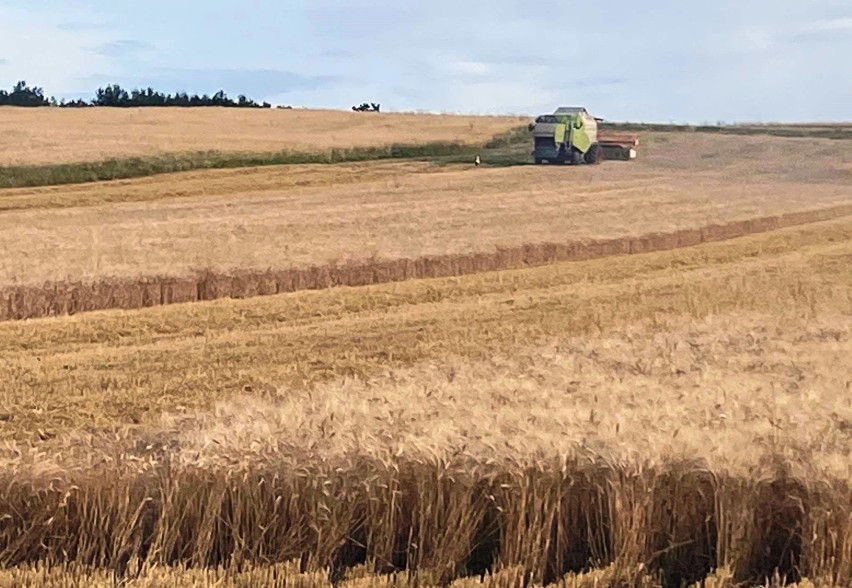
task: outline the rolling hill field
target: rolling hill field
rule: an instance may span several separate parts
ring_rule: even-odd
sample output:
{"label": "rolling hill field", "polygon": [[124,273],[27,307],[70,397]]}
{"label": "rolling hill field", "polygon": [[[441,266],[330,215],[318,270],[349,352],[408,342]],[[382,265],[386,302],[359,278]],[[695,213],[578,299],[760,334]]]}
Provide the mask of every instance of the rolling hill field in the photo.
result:
{"label": "rolling hill field", "polygon": [[[846,140],[646,131],[637,161],[576,168],[526,165],[524,143],[485,149],[484,167],[438,158],[197,171],[120,181],[0,190],[0,317],[0,334],[0,586],[131,585],[469,586],[664,587],[781,586],[782,578],[806,586],[837,588],[852,584],[852,157]],[[425,131],[417,139],[485,143],[524,120],[284,111],[228,115],[208,138],[200,130],[207,112],[81,112],[76,134],[90,124],[120,151],[150,118],[158,131],[125,153],[150,155],[173,149],[234,149],[326,148],[339,126],[357,122],[367,144],[416,140],[404,134],[412,121]],[[80,134],[55,135],[53,147],[39,142],[59,120],[1,109],[27,146],[0,149],[8,163],[56,163],[104,157],[104,145],[78,149]],[[297,130],[263,126],[260,116],[302,117]]]}
{"label": "rolling hill field", "polygon": [[317,152],[333,148],[382,146],[393,143],[411,144],[446,141],[475,144],[486,141],[496,135],[528,121],[518,117],[490,117],[390,114],[359,113],[339,111],[206,108],[143,108],[121,109],[99,108],[73,109],[32,109],[4,107],[0,109],[0,128],[5,129],[0,138],[0,166],[51,164],[95,161],[115,158],[201,151],[238,152],[264,152],[286,150]]}

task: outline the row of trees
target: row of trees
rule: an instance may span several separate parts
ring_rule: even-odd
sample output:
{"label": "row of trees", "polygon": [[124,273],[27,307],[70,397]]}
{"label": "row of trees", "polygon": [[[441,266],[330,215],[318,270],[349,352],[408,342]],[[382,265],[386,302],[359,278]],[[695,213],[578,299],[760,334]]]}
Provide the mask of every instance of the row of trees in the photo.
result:
{"label": "row of trees", "polygon": [[14,86],[11,92],[0,90],[0,105],[7,105],[33,107],[44,106],[50,106],[52,101],[45,98],[43,89],[39,87],[28,87],[25,81],[21,81]]}
{"label": "row of trees", "polygon": [[184,92],[178,92],[173,95],[157,91],[152,88],[126,90],[116,83],[98,89],[94,99],[88,101],[80,99],[69,101],[46,97],[42,88],[35,86],[30,88],[25,81],[19,81],[10,92],[0,89],[0,106],[47,107],[86,107],[93,106],[116,107],[137,107],[168,106],[191,107],[210,106],[252,108],[272,108],[268,102],[258,103],[241,94],[236,100],[229,97],[221,90],[212,96],[195,94],[191,95]]}

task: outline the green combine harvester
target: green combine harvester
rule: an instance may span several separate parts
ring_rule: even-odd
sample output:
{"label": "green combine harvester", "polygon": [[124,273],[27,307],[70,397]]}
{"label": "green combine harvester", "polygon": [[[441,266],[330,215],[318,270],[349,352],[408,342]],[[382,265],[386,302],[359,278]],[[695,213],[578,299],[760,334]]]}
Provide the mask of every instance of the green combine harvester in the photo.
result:
{"label": "green combine harvester", "polygon": [[534,140],[534,148],[533,157],[536,164],[548,163],[571,164],[599,164],[606,158],[625,160],[635,159],[639,140],[637,135],[629,134],[616,134],[599,131],[598,124],[601,120],[592,116],[582,107],[560,107],[552,114],[539,116],[530,126]]}

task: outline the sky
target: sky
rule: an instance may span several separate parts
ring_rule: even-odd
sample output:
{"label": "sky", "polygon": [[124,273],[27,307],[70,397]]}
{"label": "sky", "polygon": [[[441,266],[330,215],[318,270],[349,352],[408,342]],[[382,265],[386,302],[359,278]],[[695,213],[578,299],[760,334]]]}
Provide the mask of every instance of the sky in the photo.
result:
{"label": "sky", "polygon": [[551,112],[559,105],[582,105],[607,120],[694,123],[774,121],[852,121],[852,0],[608,0],[586,1],[448,0],[143,0],[0,0],[0,88],[24,79],[58,98],[93,97],[95,88],[110,83],[175,92],[245,94],[251,98],[294,107],[345,108],[364,102],[380,102],[384,110],[529,115]]}

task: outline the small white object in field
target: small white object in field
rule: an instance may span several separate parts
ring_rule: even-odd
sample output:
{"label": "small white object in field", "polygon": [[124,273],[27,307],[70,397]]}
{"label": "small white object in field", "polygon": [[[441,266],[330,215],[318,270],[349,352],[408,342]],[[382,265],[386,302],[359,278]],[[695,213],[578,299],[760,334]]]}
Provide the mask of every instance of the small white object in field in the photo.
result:
{"label": "small white object in field", "polygon": [[481,159],[479,155],[477,155],[475,159],[475,166],[479,166],[481,163]]}

